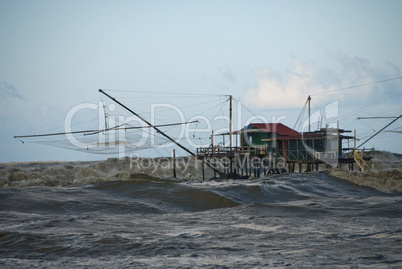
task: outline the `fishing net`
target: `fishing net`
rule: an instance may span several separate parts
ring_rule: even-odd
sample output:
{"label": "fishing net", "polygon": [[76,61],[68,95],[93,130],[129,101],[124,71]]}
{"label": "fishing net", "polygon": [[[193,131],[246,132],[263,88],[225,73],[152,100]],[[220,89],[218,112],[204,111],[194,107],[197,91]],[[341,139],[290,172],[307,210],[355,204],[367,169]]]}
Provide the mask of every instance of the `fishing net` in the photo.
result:
{"label": "fishing net", "polygon": [[[211,143],[211,136],[214,129],[216,143],[228,143],[228,141],[223,141],[219,134],[229,132],[229,95],[148,92],[128,91],[117,91],[105,90],[106,95],[101,93],[99,102],[91,104],[79,104],[73,107],[56,128],[43,128],[32,134],[15,137],[24,142],[42,144],[96,154],[117,154],[124,156],[139,152],[144,156],[170,156],[173,148],[178,150],[177,155],[188,155],[195,152],[197,147],[208,147]],[[239,101],[233,100],[233,112],[237,116],[242,113],[244,118],[234,117],[233,122],[233,128],[240,129],[244,126],[245,120],[252,116],[251,111],[244,107]]]}

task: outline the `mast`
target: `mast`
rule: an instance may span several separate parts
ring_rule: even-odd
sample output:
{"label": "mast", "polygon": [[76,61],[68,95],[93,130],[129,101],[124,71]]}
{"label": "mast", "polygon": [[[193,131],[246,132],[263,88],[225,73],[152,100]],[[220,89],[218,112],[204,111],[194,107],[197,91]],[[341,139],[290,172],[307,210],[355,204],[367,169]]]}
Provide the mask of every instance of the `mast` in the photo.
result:
{"label": "mast", "polygon": [[310,104],[311,98],[309,94],[307,101],[308,99],[308,132],[310,132]]}
{"label": "mast", "polygon": [[99,89],[99,93],[100,92],[118,104],[124,108],[128,111],[136,116],[147,124],[151,127],[155,129],[156,131],[181,148],[192,155],[193,156],[195,156],[195,154],[191,151],[179,143],[163,132],[155,126],[143,118],[138,114],[108,94],[106,93],[101,89]]}
{"label": "mast", "polygon": [[230,100],[229,105],[230,103],[229,110],[229,139],[230,137],[229,141],[230,153],[232,149],[232,95],[229,95],[229,102]]}

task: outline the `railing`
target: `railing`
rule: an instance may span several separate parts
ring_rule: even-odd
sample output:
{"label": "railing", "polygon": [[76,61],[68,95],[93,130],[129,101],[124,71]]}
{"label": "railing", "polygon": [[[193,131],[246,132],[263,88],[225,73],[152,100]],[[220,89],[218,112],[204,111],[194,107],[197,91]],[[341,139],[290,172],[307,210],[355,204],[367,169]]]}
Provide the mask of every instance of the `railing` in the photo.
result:
{"label": "railing", "polygon": [[[321,161],[328,160],[335,160],[339,157],[337,151],[317,151],[311,150],[313,151],[301,150],[291,150],[287,149],[286,152],[286,160],[291,161],[313,161],[318,160],[316,161],[323,160]],[[284,156],[283,151],[284,150],[280,150],[276,149],[276,155],[279,156]]]}
{"label": "railing", "polygon": [[[308,151],[304,149],[300,150],[291,149],[293,150],[286,149],[285,155],[282,149],[277,148],[275,152],[277,156],[282,156],[286,156],[286,160],[291,161],[315,161],[313,160],[322,161],[326,161],[326,160],[330,161],[334,160],[345,161],[354,161],[355,158],[354,153],[354,149],[348,149],[350,148],[343,149],[341,154],[338,153],[340,152],[335,150],[329,151],[331,150],[325,151]],[[374,149],[364,149],[360,151],[362,160],[371,160],[374,156]]]}
{"label": "railing", "polygon": [[267,154],[267,148],[265,147],[247,147],[249,146],[241,147],[221,147],[217,146],[211,147],[212,146],[205,148],[197,148],[197,156],[200,157],[230,157],[236,155],[234,154],[243,155],[249,154],[251,156],[266,156]]}
{"label": "railing", "polygon": [[[372,149],[367,149],[359,150],[360,153],[363,160],[369,160],[373,158],[374,158],[374,148]],[[355,155],[355,149],[351,148],[347,148],[342,150],[342,159],[355,159],[354,153]]]}
{"label": "railing", "polygon": [[[340,156],[338,151],[328,151],[322,152],[316,151],[310,152],[303,150],[286,150],[286,159],[289,161],[323,161],[328,160],[351,161],[353,162],[356,158],[354,155],[354,149],[350,148],[342,149],[342,153]],[[246,156],[244,155],[263,157],[268,155],[266,147],[253,147],[249,146],[239,147],[223,147],[217,146],[211,147],[207,147],[197,148],[197,157],[201,158],[206,157],[234,157],[235,155],[242,156]],[[363,160],[369,160],[374,157],[374,153],[373,149],[365,149],[360,151],[360,158]],[[275,150],[276,156],[283,156],[283,151]]]}

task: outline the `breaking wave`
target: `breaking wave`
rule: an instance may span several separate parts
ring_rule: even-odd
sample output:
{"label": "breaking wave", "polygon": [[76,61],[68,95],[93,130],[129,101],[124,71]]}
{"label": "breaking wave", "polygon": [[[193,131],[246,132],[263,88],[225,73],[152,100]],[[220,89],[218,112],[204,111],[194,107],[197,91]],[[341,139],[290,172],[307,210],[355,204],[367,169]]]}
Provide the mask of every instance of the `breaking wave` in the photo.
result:
{"label": "breaking wave", "polygon": [[330,170],[330,175],[339,178],[349,181],[361,186],[371,187],[380,190],[385,191],[389,191],[402,192],[402,155],[384,151],[375,151],[373,159],[367,162],[367,164],[371,169],[365,172],[355,171],[334,170]]}
{"label": "breaking wave", "polygon": [[[7,187],[50,186],[48,187],[65,186],[76,186],[91,183],[113,181],[129,181],[137,179],[145,179],[168,178],[173,176],[171,158],[127,158],[120,159],[112,158],[105,161],[89,162],[36,162],[8,163],[0,164],[0,187]],[[177,178],[182,179],[197,179],[202,173],[202,167],[201,163],[193,158],[179,158],[176,160],[177,174]],[[206,170],[207,176],[211,176],[211,172]]]}
{"label": "breaking wave", "polygon": [[347,180],[361,186],[371,187],[380,190],[385,191],[389,191],[402,192],[402,170],[391,169],[393,170],[379,171],[367,171],[363,173],[355,171],[349,172],[351,171],[332,170],[329,174],[335,177]]}
{"label": "breaking wave", "polygon": [[[36,162],[8,163],[0,164],[0,187],[21,187],[38,186],[59,187],[76,186],[93,183],[121,181],[128,182],[146,180],[153,180],[155,181],[165,179],[173,180],[173,163],[171,158],[164,157],[158,158],[127,158],[120,159],[112,158],[104,161],[86,162]],[[391,191],[402,192],[402,155],[378,151],[368,165],[375,169],[364,172],[339,170],[337,169],[328,170],[328,175],[338,178],[349,181],[357,185],[369,187],[384,191]],[[203,172],[202,163],[191,157],[181,157],[176,159],[177,180],[201,180]],[[212,169],[204,168],[205,178],[209,178],[213,176]],[[289,174],[288,177],[297,177],[298,174]]]}

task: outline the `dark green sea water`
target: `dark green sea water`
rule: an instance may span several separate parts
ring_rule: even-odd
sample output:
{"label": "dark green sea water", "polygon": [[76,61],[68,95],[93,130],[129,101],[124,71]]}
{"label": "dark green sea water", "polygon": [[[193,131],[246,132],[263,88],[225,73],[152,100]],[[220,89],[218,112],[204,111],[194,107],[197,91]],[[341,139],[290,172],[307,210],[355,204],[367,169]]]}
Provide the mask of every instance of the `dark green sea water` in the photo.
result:
{"label": "dark green sea water", "polygon": [[386,193],[358,186],[332,177],[325,173],[305,174],[278,175],[263,179],[216,181],[192,181],[146,177],[123,181],[115,180],[65,187],[36,186],[12,188],[0,188],[0,267],[5,268],[220,268],[402,268],[402,195],[398,193]]}

